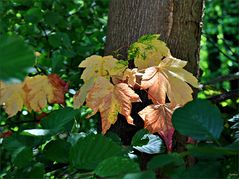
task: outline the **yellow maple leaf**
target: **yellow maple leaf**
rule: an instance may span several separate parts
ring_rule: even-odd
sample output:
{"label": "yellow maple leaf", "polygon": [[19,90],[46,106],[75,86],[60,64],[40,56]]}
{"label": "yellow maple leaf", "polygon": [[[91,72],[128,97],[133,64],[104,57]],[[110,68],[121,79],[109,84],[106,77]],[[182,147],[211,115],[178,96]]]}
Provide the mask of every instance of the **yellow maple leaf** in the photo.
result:
{"label": "yellow maple leaf", "polygon": [[138,69],[144,69],[153,66],[157,66],[163,58],[168,56],[170,55],[170,51],[166,45],[163,41],[159,40],[159,35],[155,34],[153,35],[147,35],[142,37],[136,42],[131,45],[129,52],[129,54],[134,54],[131,56],[134,56],[134,63],[137,68],[138,66]]}
{"label": "yellow maple leaf", "polygon": [[[131,104],[132,102],[136,102],[140,100],[138,95],[125,83],[121,83],[114,85],[110,83],[110,81],[103,77],[99,77],[95,79],[94,83],[89,90],[86,86],[88,92],[86,98],[86,105],[92,109],[93,111],[92,115],[99,111],[101,116],[102,126],[102,133],[106,133],[110,126],[116,122],[118,114],[119,113],[125,116],[128,123],[133,124],[133,120],[130,115],[131,110],[132,106]],[[76,102],[75,107],[77,108],[79,107],[78,102]],[[79,93],[84,93],[85,93],[85,89],[84,92],[83,91],[79,91]],[[78,95],[76,96],[81,96],[81,94],[76,94]],[[73,98],[77,100],[77,97]]]}
{"label": "yellow maple leaf", "polygon": [[186,83],[188,83],[197,88],[198,86],[198,82],[196,78],[189,72],[183,69],[187,62],[172,57],[168,57],[160,62],[158,66],[147,68],[142,78],[141,85],[141,89],[148,89],[149,98],[155,103],[165,104],[166,100],[166,94],[172,104],[177,105],[183,105],[188,102],[192,100],[192,91],[191,87]]}
{"label": "yellow maple leaf", "polygon": [[95,78],[92,78],[90,79],[85,83],[82,85],[78,92],[74,95],[73,99],[74,103],[73,106],[74,104],[74,108],[78,108],[81,107],[86,99],[87,94],[92,87],[93,87]]}
{"label": "yellow maple leaf", "polygon": [[[81,78],[82,79],[86,82],[91,78],[95,78],[99,76],[106,77],[104,78],[108,78],[112,75],[115,75],[116,71],[116,69],[115,69],[118,63],[117,64],[118,60],[114,58],[112,57],[114,56],[104,56],[104,57],[96,55],[92,55],[80,63],[79,67],[84,68],[85,68],[84,72],[82,73]],[[113,70],[114,68],[115,70],[115,71]]]}
{"label": "yellow maple leaf", "polygon": [[2,82],[0,82],[0,105],[3,105],[4,108],[9,117],[11,117],[15,115],[18,111],[21,111],[24,104],[24,92],[22,88],[22,84],[5,84]]}

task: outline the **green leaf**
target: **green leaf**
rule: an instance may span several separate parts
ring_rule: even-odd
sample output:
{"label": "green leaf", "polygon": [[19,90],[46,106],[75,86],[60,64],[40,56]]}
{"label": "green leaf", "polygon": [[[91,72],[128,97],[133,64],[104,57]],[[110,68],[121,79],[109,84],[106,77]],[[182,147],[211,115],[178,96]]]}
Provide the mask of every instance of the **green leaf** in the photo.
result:
{"label": "green leaf", "polygon": [[21,134],[22,135],[35,136],[36,137],[49,135],[50,134],[50,130],[42,129],[29,129],[22,131]]}
{"label": "green leaf", "polygon": [[147,166],[148,169],[154,169],[152,170],[156,169],[161,168],[168,165],[172,165],[177,167],[180,166],[184,165],[184,161],[182,157],[177,153],[172,153],[168,154],[164,154],[153,157],[149,162]]}
{"label": "green leaf", "polygon": [[192,167],[187,169],[181,174],[179,178],[205,178],[209,179],[211,178],[213,179],[218,178],[222,178],[219,176],[222,176],[220,171],[222,171],[220,163],[216,161],[212,161],[210,162],[200,162],[195,165]]}
{"label": "green leaf", "polygon": [[25,17],[26,21],[33,22],[31,23],[36,23],[42,20],[43,16],[43,13],[42,13],[40,8],[34,8],[36,7],[29,9],[26,13]]}
{"label": "green leaf", "polygon": [[154,172],[152,171],[145,171],[143,172],[133,173],[129,173],[124,176],[123,179],[155,179],[156,177]]}
{"label": "green leaf", "polygon": [[100,134],[96,134],[98,135],[90,135],[84,138],[79,138],[78,142],[74,145],[70,151],[70,161],[73,166],[80,169],[93,169],[103,160],[110,157],[114,156],[118,156],[123,154],[122,148],[117,144],[115,143],[110,139]]}
{"label": "green leaf", "polygon": [[34,164],[34,165],[27,168],[25,168],[21,170],[17,170],[16,174],[15,174],[14,178],[25,178],[23,179],[27,178],[34,179],[32,178],[36,179],[40,179],[43,178],[44,173],[45,173],[44,169],[44,165],[40,163],[38,163]]}
{"label": "green leaf", "polygon": [[75,110],[69,107],[65,107],[67,108],[60,109],[56,111],[51,112],[50,114],[41,120],[41,125],[46,129],[50,129],[56,132],[61,131],[71,130],[72,127],[74,122],[74,118],[78,113],[79,115],[80,110]]}
{"label": "green leaf", "polygon": [[59,22],[62,18],[58,12],[47,12],[45,16],[46,23],[49,25],[52,25],[53,26]]}
{"label": "green leaf", "polygon": [[14,165],[20,168],[27,166],[30,161],[32,160],[33,154],[32,149],[27,147],[23,147],[19,148],[15,151],[14,152],[12,156],[12,160]]}
{"label": "green leaf", "polygon": [[204,100],[195,100],[188,103],[183,107],[178,109],[173,113],[172,120],[173,125],[175,128],[177,130],[184,135],[190,136],[191,137],[197,140],[214,140],[219,138],[221,133],[223,129],[223,121],[221,117],[219,109],[208,101]]}
{"label": "green leaf", "polygon": [[131,146],[140,146],[145,145],[149,142],[149,138],[148,137],[144,138],[143,138],[145,134],[148,134],[148,131],[145,129],[140,129],[142,130],[137,131],[135,135],[133,137],[131,142]]}
{"label": "green leaf", "polygon": [[94,172],[99,176],[102,177],[107,177],[121,175],[129,173],[137,172],[140,171],[139,166],[139,165],[130,159],[129,158],[121,157],[112,157],[106,159],[100,163],[99,163]]}
{"label": "green leaf", "polygon": [[57,139],[59,140],[53,140],[46,144],[45,148],[44,146],[43,154],[50,160],[55,161],[61,163],[67,163],[69,160],[69,152],[71,145],[70,143],[63,140]]}
{"label": "green leaf", "polygon": [[0,80],[7,80],[10,78],[14,78],[12,77],[23,79],[26,74],[26,69],[32,66],[33,66],[35,58],[32,49],[28,46],[25,43],[22,39],[15,36],[0,36],[0,64]]}
{"label": "green leaf", "polygon": [[141,152],[147,153],[150,154],[154,154],[161,153],[165,151],[165,147],[163,143],[161,138],[159,136],[151,134],[145,134],[142,139],[147,139],[148,141],[146,145],[138,146],[133,146],[133,148]]}
{"label": "green leaf", "polygon": [[186,145],[188,152],[195,156],[202,156],[213,157],[217,157],[227,155],[238,155],[239,153],[238,148],[230,148],[226,146],[226,147],[209,146],[202,146]]}

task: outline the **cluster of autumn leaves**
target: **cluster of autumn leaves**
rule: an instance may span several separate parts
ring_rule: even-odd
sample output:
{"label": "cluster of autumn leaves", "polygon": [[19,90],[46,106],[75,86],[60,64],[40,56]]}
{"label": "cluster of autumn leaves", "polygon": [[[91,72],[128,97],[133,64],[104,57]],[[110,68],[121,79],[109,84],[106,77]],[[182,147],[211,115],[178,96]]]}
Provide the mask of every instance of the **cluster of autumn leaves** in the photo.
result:
{"label": "cluster of autumn leaves", "polygon": [[[94,111],[87,117],[89,117],[100,111],[102,128],[102,133],[106,133],[110,126],[116,122],[119,113],[124,116],[129,124],[133,124],[133,119],[130,115],[132,107],[132,103],[137,102],[141,102],[139,95],[135,93],[133,89],[140,89],[146,91],[150,100],[152,100],[152,104],[144,108],[139,114],[144,121],[144,127],[152,133],[158,133],[163,139],[169,151],[172,147],[172,138],[174,131],[171,120],[173,111],[177,108],[192,100],[192,90],[188,83],[194,87],[198,87],[198,81],[194,76],[183,68],[188,62],[173,57],[170,52],[165,43],[159,40],[159,35],[147,35],[142,37],[130,47],[128,52],[129,58],[134,60],[135,69],[128,69],[128,64],[123,61],[115,59],[113,56],[100,56],[94,55],[87,58],[78,66],[81,68],[85,68],[81,76],[84,82],[83,86],[79,90],[74,97],[74,108],[78,108],[85,104]],[[11,116],[15,115],[18,110],[19,112],[24,104],[29,110],[40,111],[47,103],[60,103],[64,102],[64,94],[67,90],[68,85],[56,75],[42,76],[38,75],[34,77],[27,77],[22,84],[12,85],[6,85],[1,83],[0,91],[3,95],[0,99],[0,104],[4,104],[7,113]]]}

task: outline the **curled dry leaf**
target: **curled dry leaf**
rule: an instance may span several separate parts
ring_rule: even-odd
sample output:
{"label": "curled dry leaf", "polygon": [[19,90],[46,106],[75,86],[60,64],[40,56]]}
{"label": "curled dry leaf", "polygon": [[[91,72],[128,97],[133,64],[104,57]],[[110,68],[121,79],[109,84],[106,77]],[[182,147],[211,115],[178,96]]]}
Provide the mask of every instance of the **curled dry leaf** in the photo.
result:
{"label": "curled dry leaf", "polygon": [[158,133],[163,139],[169,151],[173,150],[172,149],[172,139],[174,131],[174,129],[172,125],[172,114],[174,110],[174,108],[169,104],[155,105],[153,104],[146,107],[141,111],[138,113],[140,116],[144,121],[144,128],[148,129],[151,133]]}
{"label": "curled dry leaf", "polygon": [[24,102],[24,96],[25,96],[24,92],[22,88],[22,84],[5,84],[2,82],[0,82],[0,105],[3,105],[4,108],[9,117],[15,116],[17,112],[22,110],[22,109]]}
{"label": "curled dry leaf", "polygon": [[[93,115],[97,112],[99,111],[101,116],[102,126],[102,133],[106,133],[106,131],[110,128],[111,124],[113,124],[116,122],[118,114],[119,113],[125,116],[129,124],[133,124],[133,120],[131,116],[130,115],[132,106],[131,103],[140,101],[139,97],[128,85],[124,83],[120,83],[115,85],[111,84],[106,78],[102,77],[98,77],[94,82],[90,89],[80,91],[74,99],[75,99],[79,98],[77,96],[86,96],[81,94],[82,93],[86,93],[84,92],[88,91],[88,93],[86,97],[86,105],[91,108],[92,108],[93,112],[91,115]],[[79,103],[76,101],[75,107],[79,107]]]}
{"label": "curled dry leaf", "polygon": [[142,78],[141,85],[141,89],[148,89],[149,98],[155,103],[165,104],[166,100],[166,95],[172,104],[177,105],[183,105],[188,102],[192,100],[192,91],[191,87],[186,83],[188,83],[195,87],[198,87],[198,82],[196,78],[189,72],[183,69],[187,62],[172,57],[168,57],[160,62],[158,66],[147,68]]}

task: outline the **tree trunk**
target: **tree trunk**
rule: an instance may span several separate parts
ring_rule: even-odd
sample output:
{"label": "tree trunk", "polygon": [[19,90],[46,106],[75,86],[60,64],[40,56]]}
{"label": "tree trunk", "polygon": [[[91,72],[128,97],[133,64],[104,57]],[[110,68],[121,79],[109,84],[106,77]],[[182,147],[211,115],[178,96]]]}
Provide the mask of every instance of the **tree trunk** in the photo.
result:
{"label": "tree trunk", "polygon": [[[130,45],[143,35],[148,34],[161,34],[161,39],[166,42],[171,51],[172,55],[175,57],[188,61],[186,69],[194,73],[194,75],[198,75],[199,53],[200,38],[202,21],[203,0],[111,0],[110,4],[107,36],[106,40],[105,55],[112,54],[116,51],[122,55],[121,58],[126,60],[127,56],[127,50]],[[136,126],[129,126],[124,119],[119,119],[111,129],[116,132],[121,137],[124,144],[129,144],[135,131],[142,127],[143,123],[137,113],[146,106],[149,101],[147,101],[147,95],[140,91],[141,98],[144,103],[136,104],[132,111],[132,116],[136,122]],[[176,145],[177,150],[180,151],[181,143],[183,147],[185,143],[185,137],[176,135],[177,141],[179,145]],[[120,118],[124,118],[121,115]]]}

